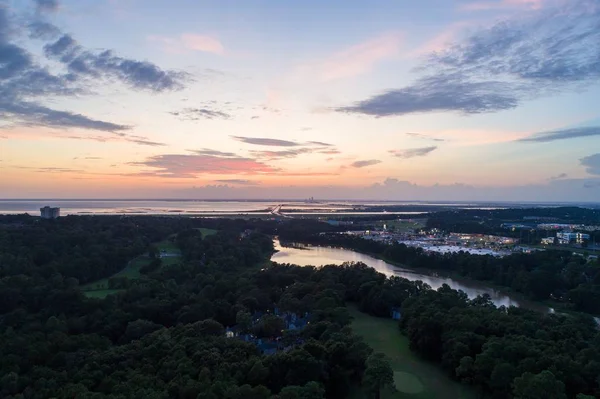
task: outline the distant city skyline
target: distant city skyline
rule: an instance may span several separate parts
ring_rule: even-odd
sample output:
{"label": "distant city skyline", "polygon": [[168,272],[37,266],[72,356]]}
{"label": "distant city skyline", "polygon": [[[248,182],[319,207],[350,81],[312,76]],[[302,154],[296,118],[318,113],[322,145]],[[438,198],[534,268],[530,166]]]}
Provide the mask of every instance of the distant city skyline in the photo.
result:
{"label": "distant city skyline", "polygon": [[0,0],[0,198],[75,198],[322,199],[476,201],[598,202],[600,195],[600,6],[595,0],[427,0],[416,2],[339,0],[302,2],[145,0]]}

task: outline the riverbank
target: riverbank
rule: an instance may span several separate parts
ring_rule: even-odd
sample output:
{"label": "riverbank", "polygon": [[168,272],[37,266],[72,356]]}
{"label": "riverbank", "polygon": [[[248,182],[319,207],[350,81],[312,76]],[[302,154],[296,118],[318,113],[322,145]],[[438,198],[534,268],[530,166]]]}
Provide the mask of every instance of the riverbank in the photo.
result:
{"label": "riverbank", "polygon": [[352,249],[344,248],[344,249],[354,251],[383,261],[404,270],[413,271],[418,272],[433,277],[449,278],[462,283],[468,283],[485,284],[485,286],[497,291],[502,294],[509,295],[520,302],[528,302],[534,304],[538,304],[549,308],[551,312],[552,312],[562,304],[560,302],[550,303],[551,301],[539,301],[531,299],[524,294],[514,290],[510,287],[499,285],[487,280],[479,280],[463,276],[457,273],[449,272],[445,270],[440,270],[425,268],[419,268],[405,265],[386,258],[377,254],[363,252]]}
{"label": "riverbank", "polygon": [[419,280],[429,284],[434,290],[445,284],[455,289],[464,291],[471,298],[481,295],[488,294],[496,306],[515,306],[529,309],[544,313],[552,313],[558,310],[564,313],[577,313],[560,302],[548,301],[537,301],[531,300],[523,294],[516,292],[508,287],[495,285],[491,282],[465,278],[454,273],[430,269],[406,267],[405,265],[391,261],[380,255],[341,247],[312,245],[308,244],[302,251],[292,247],[283,247],[278,240],[274,240],[274,246],[280,251],[271,258],[274,262],[302,265],[310,265],[317,266],[329,264],[340,264],[346,262],[362,262],[372,267],[378,271],[388,276],[398,276],[412,281]]}
{"label": "riverbank", "polygon": [[510,287],[500,285],[488,280],[478,280],[471,278],[465,277],[457,273],[425,268],[419,268],[408,266],[395,262],[377,254],[365,252],[353,249],[345,248],[341,249],[349,250],[378,259],[395,266],[403,270],[415,271],[433,277],[437,277],[448,278],[463,283],[473,283],[482,284],[500,293],[511,297],[522,303],[528,303],[548,308],[548,313],[585,314],[591,316],[600,324],[600,314],[594,314],[583,312],[579,312],[570,308],[566,303],[550,299],[544,300],[535,300],[530,298],[524,294],[515,290]]}

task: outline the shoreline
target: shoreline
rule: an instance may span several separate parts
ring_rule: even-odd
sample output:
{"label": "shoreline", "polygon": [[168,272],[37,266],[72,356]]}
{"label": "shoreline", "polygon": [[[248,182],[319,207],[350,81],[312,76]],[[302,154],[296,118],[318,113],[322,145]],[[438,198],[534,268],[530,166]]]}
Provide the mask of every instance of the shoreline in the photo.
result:
{"label": "shoreline", "polygon": [[534,305],[548,307],[548,313],[582,314],[594,318],[600,325],[600,315],[568,309],[565,303],[548,299],[549,300],[535,300],[528,297],[524,294],[508,287],[495,284],[486,280],[479,280],[462,276],[459,274],[450,272],[444,273],[443,270],[413,267],[389,260],[380,255],[354,249],[337,246],[326,246],[307,244],[312,246],[319,247],[341,249],[354,252],[374,258],[385,262],[404,271],[417,273],[432,277],[441,278],[450,278],[460,283],[475,283],[480,284],[487,288],[497,291],[498,293],[513,297],[517,301]]}

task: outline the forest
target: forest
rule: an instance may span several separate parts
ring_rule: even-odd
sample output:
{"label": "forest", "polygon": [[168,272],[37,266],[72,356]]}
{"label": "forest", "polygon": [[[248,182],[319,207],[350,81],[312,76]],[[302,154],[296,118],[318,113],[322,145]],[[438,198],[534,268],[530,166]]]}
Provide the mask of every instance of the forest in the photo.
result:
{"label": "forest", "polygon": [[[347,304],[355,304],[363,312],[379,317],[390,317],[391,309],[400,309],[402,316],[397,329],[408,337],[412,351],[441,366],[450,377],[472,386],[479,396],[493,398],[551,399],[600,397],[600,335],[592,318],[582,314],[548,315],[515,308],[496,308],[486,296],[470,300],[462,293],[445,286],[435,291],[425,284],[394,277],[390,279],[361,263],[317,268],[269,263],[273,248],[270,234],[297,235],[312,223],[184,219],[185,218],[120,217],[69,217],[51,221],[23,218],[0,219],[0,397],[13,399],[62,398],[237,398],[276,399],[345,398],[360,392],[365,398],[378,398],[381,388],[391,384],[391,370],[385,360],[352,332]],[[109,276],[127,263],[127,258],[149,250],[152,243],[169,237],[182,251],[181,262],[164,266],[159,262],[121,292],[103,299],[85,298],[79,283]],[[280,343],[277,352],[265,355],[255,343],[224,336],[229,327],[242,325],[249,315],[259,315],[260,336]],[[310,322],[300,330],[279,330],[277,318],[268,313],[274,309],[308,315]],[[204,235],[199,227],[218,229],[217,235]]]}

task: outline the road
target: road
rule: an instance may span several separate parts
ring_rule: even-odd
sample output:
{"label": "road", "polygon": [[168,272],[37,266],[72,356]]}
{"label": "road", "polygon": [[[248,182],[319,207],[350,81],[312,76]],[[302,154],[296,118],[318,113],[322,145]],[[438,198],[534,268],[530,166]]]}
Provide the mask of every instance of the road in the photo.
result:
{"label": "road", "polygon": [[281,204],[274,207],[270,210],[270,212],[272,215],[281,217],[286,218],[292,218],[291,216],[284,214],[281,213],[281,210],[283,206],[282,204]]}

